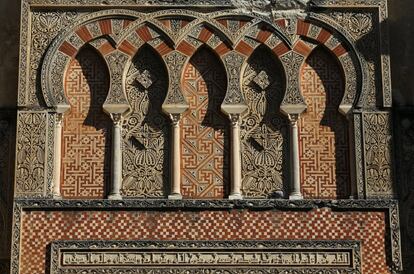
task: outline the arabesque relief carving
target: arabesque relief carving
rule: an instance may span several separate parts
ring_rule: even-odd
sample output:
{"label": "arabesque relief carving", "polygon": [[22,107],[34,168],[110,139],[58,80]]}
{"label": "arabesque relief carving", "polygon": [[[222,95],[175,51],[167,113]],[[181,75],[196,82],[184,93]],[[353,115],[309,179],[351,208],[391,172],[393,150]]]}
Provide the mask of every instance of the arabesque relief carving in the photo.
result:
{"label": "arabesque relief carving", "polygon": [[47,114],[44,112],[22,112],[18,114],[17,131],[17,141],[16,148],[18,152],[16,155],[16,173],[15,196],[40,196],[45,194],[45,181],[44,183],[45,161],[46,157],[45,155],[47,139],[47,128]]}
{"label": "arabesque relief carving", "polygon": [[395,192],[393,186],[392,157],[392,148],[391,137],[392,131],[391,114],[386,112],[375,113],[371,113],[363,113],[363,126],[365,154],[366,160],[365,168],[366,172],[366,193],[367,197],[393,197]]}
{"label": "arabesque relief carving", "polygon": [[125,197],[159,197],[165,194],[165,190],[169,177],[169,153],[168,149],[169,143],[169,124],[167,116],[162,113],[161,106],[165,98],[168,87],[168,76],[161,58],[149,47],[143,47],[134,58],[126,76],[126,91],[131,110],[124,121],[123,126],[123,183],[121,194]]}
{"label": "arabesque relief carving", "polygon": [[251,56],[244,71],[242,89],[245,100],[248,106],[248,111],[243,115],[241,128],[242,150],[242,172],[243,182],[242,189],[244,197],[283,197],[287,184],[289,164],[289,156],[288,149],[289,145],[288,136],[288,124],[285,117],[281,115],[278,108],[283,98],[284,94],[285,80],[283,76],[283,70],[279,61],[274,57],[272,52],[263,47],[259,47]]}

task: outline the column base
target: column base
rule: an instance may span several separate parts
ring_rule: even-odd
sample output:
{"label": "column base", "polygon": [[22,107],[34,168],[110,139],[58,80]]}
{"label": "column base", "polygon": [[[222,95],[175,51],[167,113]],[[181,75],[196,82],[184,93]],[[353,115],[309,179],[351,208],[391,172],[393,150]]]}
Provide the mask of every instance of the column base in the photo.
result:
{"label": "column base", "polygon": [[292,194],[289,196],[289,200],[302,200],[303,198],[304,197],[300,194]]}
{"label": "column base", "polygon": [[231,200],[242,200],[243,198],[243,197],[240,193],[237,193],[229,195],[228,199]]}
{"label": "column base", "polygon": [[122,196],[119,194],[110,194],[109,196],[108,194],[108,199],[111,200],[122,200]]}
{"label": "column base", "polygon": [[182,198],[183,198],[181,194],[175,193],[168,195],[168,199],[171,200],[182,200]]}

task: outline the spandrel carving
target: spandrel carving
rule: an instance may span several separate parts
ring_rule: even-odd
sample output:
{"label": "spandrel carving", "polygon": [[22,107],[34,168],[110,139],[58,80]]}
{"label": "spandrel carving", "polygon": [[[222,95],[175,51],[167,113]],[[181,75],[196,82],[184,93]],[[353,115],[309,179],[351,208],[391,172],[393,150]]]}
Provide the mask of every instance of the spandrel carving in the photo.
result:
{"label": "spandrel carving", "polygon": [[[20,99],[21,93],[19,96],[19,104],[24,105],[44,105],[44,100],[42,97],[40,83],[40,67],[43,56],[47,48],[58,33],[60,31],[74,21],[79,16],[83,13],[67,12],[33,12],[32,23],[31,42],[32,46],[30,54],[30,64],[29,68],[30,72],[29,81],[29,89],[25,97]],[[57,69],[56,73],[63,70]]]}
{"label": "spandrel carving", "polygon": [[242,187],[243,195],[247,197],[267,197],[282,196],[285,190],[287,178],[289,161],[288,152],[288,134],[287,121],[279,112],[278,108],[283,98],[285,82],[283,70],[280,64],[270,51],[262,46],[255,51],[247,62],[247,66],[243,75],[242,90],[248,109],[242,118],[241,135],[242,133],[242,165],[243,183]]}
{"label": "spandrel carving", "polygon": [[158,55],[148,45],[140,50],[133,60],[126,77],[126,89],[127,97],[131,107],[131,111],[123,122],[123,184],[121,192],[124,197],[159,197],[165,195],[165,187],[168,182],[169,174],[168,167],[169,155],[168,151],[169,129],[169,125],[167,117],[162,113],[161,106],[166,96],[168,85],[168,78],[166,70],[162,61]]}

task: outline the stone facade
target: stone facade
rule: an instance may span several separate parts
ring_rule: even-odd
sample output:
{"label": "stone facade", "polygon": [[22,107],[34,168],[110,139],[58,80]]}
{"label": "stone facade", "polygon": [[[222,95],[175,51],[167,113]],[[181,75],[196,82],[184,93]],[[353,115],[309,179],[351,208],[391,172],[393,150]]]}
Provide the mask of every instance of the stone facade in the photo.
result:
{"label": "stone facade", "polygon": [[[0,252],[1,268],[8,269],[7,258],[11,256],[10,273],[141,273],[150,266],[155,273],[208,273],[215,271],[242,273],[401,273],[404,267],[410,272],[411,223],[410,148],[411,111],[392,111],[393,97],[401,104],[400,96],[392,94],[388,6],[385,0],[244,1],[222,0],[193,1],[189,0],[168,1],[112,0],[104,2],[92,0],[22,0],[21,10],[20,60],[16,111],[1,111],[0,123],[4,144],[0,168],[2,180],[0,228],[7,232],[0,242],[12,250]],[[254,249],[269,248],[268,257]],[[14,200],[11,194],[14,177]],[[166,266],[175,260],[174,268]]]}

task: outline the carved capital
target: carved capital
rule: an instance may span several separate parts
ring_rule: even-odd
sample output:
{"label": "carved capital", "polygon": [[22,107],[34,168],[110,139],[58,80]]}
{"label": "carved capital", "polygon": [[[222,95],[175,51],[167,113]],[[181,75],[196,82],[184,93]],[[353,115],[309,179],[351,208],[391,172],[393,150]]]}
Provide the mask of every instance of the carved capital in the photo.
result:
{"label": "carved capital", "polygon": [[114,123],[114,126],[120,126],[122,121],[122,115],[119,113],[111,113],[111,117]]}
{"label": "carved capital", "polygon": [[177,113],[179,114],[170,114],[169,116],[171,120],[172,124],[174,127],[179,125],[180,120],[181,118],[181,114]]}
{"label": "carved capital", "polygon": [[61,127],[62,125],[63,120],[64,116],[64,114],[62,113],[56,113],[55,118],[55,126],[57,127]]}
{"label": "carved capital", "polygon": [[229,114],[229,117],[232,127],[236,127],[240,125],[240,114]]}
{"label": "carved capital", "polygon": [[291,126],[297,126],[297,123],[299,119],[300,115],[298,114],[288,114],[288,118],[290,122]]}

